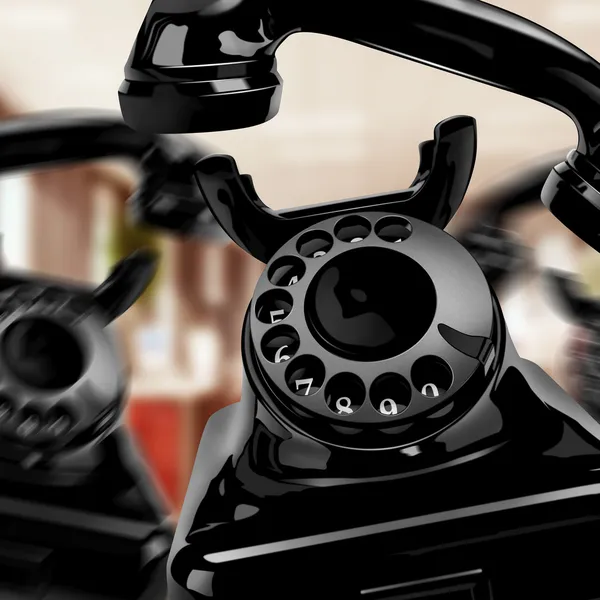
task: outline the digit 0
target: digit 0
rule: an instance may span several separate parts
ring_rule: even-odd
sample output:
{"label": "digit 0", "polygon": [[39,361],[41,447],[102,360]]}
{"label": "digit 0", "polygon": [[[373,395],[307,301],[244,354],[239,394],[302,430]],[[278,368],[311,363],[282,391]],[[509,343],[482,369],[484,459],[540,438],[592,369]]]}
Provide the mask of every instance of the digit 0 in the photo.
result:
{"label": "digit 0", "polygon": [[425,396],[430,397],[439,397],[440,393],[437,387],[433,383],[429,383],[424,386],[421,393]]}
{"label": "digit 0", "polygon": [[380,405],[380,412],[384,415],[389,416],[398,414],[398,408],[396,403],[391,399],[384,399]]}

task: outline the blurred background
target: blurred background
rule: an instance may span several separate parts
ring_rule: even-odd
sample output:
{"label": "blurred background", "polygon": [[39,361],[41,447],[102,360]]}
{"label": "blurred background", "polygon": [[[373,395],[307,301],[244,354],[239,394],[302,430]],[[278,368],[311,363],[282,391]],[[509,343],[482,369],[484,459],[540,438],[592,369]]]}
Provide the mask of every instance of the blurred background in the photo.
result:
{"label": "blurred background", "polygon": [[[576,147],[577,135],[569,118],[544,105],[421,65],[338,40],[306,34],[293,35],[278,52],[279,71],[285,82],[281,111],[273,121],[251,129],[191,137],[212,148],[235,156],[242,172],[252,173],[259,194],[275,210],[408,187],[417,171],[419,142],[431,138],[435,124],[451,115],[466,114],[478,119],[478,160],[469,195],[449,230],[452,234],[469,227],[477,219],[488,187],[506,182],[543,156]],[[202,429],[211,412],[239,398],[241,321],[262,266],[229,243],[184,242],[159,234],[144,233],[144,242],[161,247],[163,267],[150,294],[118,321],[132,375],[127,420],[176,516],[182,502]],[[150,0],[0,0],[0,119],[38,110],[74,108],[118,109],[117,91],[122,79],[124,65]],[[128,163],[103,162],[0,178],[0,227],[5,265],[91,282],[100,282],[113,262],[128,252],[136,233],[125,224],[123,204],[137,184],[137,174]],[[569,388],[567,349],[574,327],[555,311],[534,272],[516,276],[502,292],[501,299],[514,341],[523,356],[537,362],[565,388]],[[514,219],[514,227],[534,252],[536,265],[557,267],[578,273],[593,296],[600,282],[600,260],[539,205]],[[600,3],[595,0],[502,0],[493,3],[546,26],[600,60]]]}

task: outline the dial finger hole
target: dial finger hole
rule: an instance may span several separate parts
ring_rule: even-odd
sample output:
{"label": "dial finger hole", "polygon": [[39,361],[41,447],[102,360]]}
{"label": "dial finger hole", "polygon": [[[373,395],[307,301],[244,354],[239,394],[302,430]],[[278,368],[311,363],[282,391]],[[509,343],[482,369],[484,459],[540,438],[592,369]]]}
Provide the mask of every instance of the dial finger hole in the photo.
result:
{"label": "dial finger hole", "polygon": [[297,244],[297,250],[300,255],[309,258],[318,258],[327,254],[333,246],[333,239],[331,235],[322,231],[310,231],[301,236]]}
{"label": "dial finger hole", "polygon": [[413,385],[423,396],[431,398],[439,397],[447,392],[451,387],[453,380],[453,373],[449,365],[439,357],[431,356],[426,356],[417,360],[414,364],[411,371],[411,377]]}
{"label": "dial finger hole", "polygon": [[370,390],[370,401],[377,412],[387,417],[391,417],[399,415],[407,409],[411,400],[411,389],[409,384],[402,376],[391,373],[380,375],[373,383]]}
{"label": "dial finger hole", "polygon": [[288,367],[286,371],[286,380],[288,387],[293,394],[302,397],[311,396],[317,393],[323,385],[325,377],[325,368],[322,362],[313,356],[306,355],[294,359]]}
{"label": "dial finger hole", "polygon": [[38,433],[42,425],[42,419],[38,413],[30,409],[22,409],[20,417],[20,421],[16,428],[16,432],[19,437],[25,440],[32,438],[36,434]]}
{"label": "dial finger hole", "polygon": [[288,287],[294,285],[299,282],[305,274],[306,268],[302,260],[296,257],[282,257],[274,262],[269,269],[268,274],[269,281],[274,285],[284,287]]}
{"label": "dial finger hole", "polygon": [[325,397],[328,408],[335,414],[341,416],[347,416],[353,414],[358,411],[365,402],[366,394],[366,389],[361,379],[355,375],[350,373],[340,373],[332,378],[328,383],[325,389]]}
{"label": "dial finger hole", "polygon": [[366,218],[355,215],[342,218],[337,224],[334,231],[337,238],[342,241],[350,243],[355,243],[363,241],[371,232],[371,224]]}
{"label": "dial finger hole", "polygon": [[300,343],[299,336],[295,329],[289,326],[282,325],[274,328],[267,332],[263,338],[261,344],[262,352],[266,359],[273,363],[277,364],[291,360],[297,353]]}
{"label": "dial finger hole", "polygon": [[72,386],[80,379],[85,369],[85,356],[83,348],[71,329],[54,320],[34,316],[16,320],[6,330],[2,343],[2,348],[7,367],[13,375],[26,385],[43,390],[53,390]]}
{"label": "dial finger hole", "polygon": [[15,410],[14,403],[13,399],[6,393],[2,393],[0,396],[0,423],[7,422],[13,414]]}
{"label": "dial finger hole", "polygon": [[56,408],[51,411],[46,419],[45,424],[46,430],[54,437],[59,437],[67,433],[72,427],[74,423],[74,419],[72,417],[67,411],[61,408]]}
{"label": "dial finger hole", "polygon": [[256,303],[256,315],[259,321],[266,324],[274,324],[283,321],[291,312],[293,305],[293,301],[292,297],[289,293],[282,290],[272,290],[259,297]]}
{"label": "dial finger hole", "polygon": [[398,243],[404,241],[409,238],[412,233],[413,228],[409,221],[403,217],[395,216],[391,216],[389,217],[385,217],[376,224],[375,231],[377,236],[382,240],[393,243]]}

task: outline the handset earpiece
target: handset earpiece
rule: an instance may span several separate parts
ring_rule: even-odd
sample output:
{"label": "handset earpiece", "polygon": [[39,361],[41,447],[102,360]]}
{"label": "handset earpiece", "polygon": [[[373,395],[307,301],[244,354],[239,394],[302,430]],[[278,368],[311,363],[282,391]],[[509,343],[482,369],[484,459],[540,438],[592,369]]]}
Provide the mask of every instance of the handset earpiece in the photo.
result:
{"label": "handset earpiece", "polygon": [[283,244],[311,225],[334,215],[342,215],[360,211],[384,210],[388,213],[413,216],[443,229],[454,215],[462,202],[472,175],[476,156],[476,125],[473,117],[457,116],[441,122],[435,128],[434,139],[421,144],[419,172],[408,189],[278,212],[271,209],[262,202],[255,190],[250,175],[240,175],[234,159],[230,156],[216,155],[206,157],[197,164],[196,177],[204,198],[217,221],[230,237],[243,249],[265,264]]}

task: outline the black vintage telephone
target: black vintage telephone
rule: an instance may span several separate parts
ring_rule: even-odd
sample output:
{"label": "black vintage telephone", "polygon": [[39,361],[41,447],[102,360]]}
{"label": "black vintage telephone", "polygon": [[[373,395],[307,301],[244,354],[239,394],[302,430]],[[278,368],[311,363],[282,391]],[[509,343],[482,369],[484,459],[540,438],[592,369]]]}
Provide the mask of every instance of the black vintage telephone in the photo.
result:
{"label": "black vintage telephone", "polygon": [[[600,530],[600,425],[538,367],[518,356],[508,334],[498,302],[478,264],[458,242],[443,231],[463,200],[475,161],[475,123],[470,117],[454,117],[437,125],[433,140],[421,144],[419,173],[408,190],[279,212],[263,205],[249,176],[240,174],[231,156],[210,156],[197,163],[197,178],[202,194],[219,223],[235,242],[266,265],[247,313],[242,340],[246,380],[241,402],[216,412],[206,426],[169,560],[170,600],[213,598],[321,598],[494,600],[536,598],[591,600],[600,595],[595,556],[589,551]],[[412,0],[374,3],[359,9],[338,2],[154,0],[128,63],[120,97],[126,121],[141,130],[183,132],[253,126],[275,115],[281,82],[275,68],[275,49],[291,32],[308,31],[332,35],[440,67],[540,100],[570,114],[580,130],[579,148],[551,173],[543,192],[544,202],[570,229],[595,248],[600,249],[598,125],[600,118],[600,64],[543,28],[485,3],[472,0]]]}
{"label": "black vintage telephone", "polygon": [[[164,565],[173,535],[167,508],[121,421],[127,387],[127,374],[110,324],[133,304],[153,278],[158,257],[139,250],[114,267],[109,277],[98,288],[34,274],[5,270],[0,276],[0,595],[5,600],[126,599],[165,600],[166,584]],[[131,202],[134,212],[151,222],[160,213],[162,225],[197,235],[209,235],[218,228],[200,197],[191,172],[202,152],[159,136],[139,134],[123,124],[120,114],[52,111],[26,115],[0,123],[0,173],[117,156],[130,158],[141,167],[142,184]],[[171,214],[166,222],[157,207],[172,198],[181,199],[177,206],[192,206],[192,212]]]}
{"label": "black vintage telephone", "polygon": [[109,598],[139,598],[153,590],[149,598],[163,600],[165,592],[159,569],[172,538],[166,506],[153,485],[121,422],[127,378],[109,324],[133,303],[153,277],[156,258],[139,251],[121,262],[98,289],[7,271],[0,277],[0,362],[2,366],[0,398],[0,597],[32,599]]}

